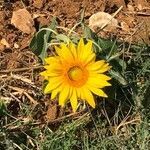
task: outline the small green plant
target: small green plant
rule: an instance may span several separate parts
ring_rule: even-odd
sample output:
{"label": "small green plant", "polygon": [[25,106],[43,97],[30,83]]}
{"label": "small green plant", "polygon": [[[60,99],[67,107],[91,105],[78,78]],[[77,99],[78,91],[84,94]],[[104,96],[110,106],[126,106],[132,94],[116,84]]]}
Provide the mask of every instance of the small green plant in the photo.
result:
{"label": "small green plant", "polygon": [[0,99],[0,116],[2,116],[6,114],[6,106],[4,100]]}

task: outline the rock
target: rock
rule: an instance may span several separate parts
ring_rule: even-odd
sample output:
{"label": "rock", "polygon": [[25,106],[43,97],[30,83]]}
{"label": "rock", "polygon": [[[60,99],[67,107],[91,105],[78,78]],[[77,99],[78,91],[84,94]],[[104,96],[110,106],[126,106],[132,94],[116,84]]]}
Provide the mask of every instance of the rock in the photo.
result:
{"label": "rock", "polygon": [[33,31],[34,27],[33,26],[34,23],[30,13],[25,9],[20,9],[18,10],[13,12],[13,15],[11,20],[11,24],[12,24],[17,28],[23,32],[29,34]]}
{"label": "rock", "polygon": [[102,29],[103,28],[106,26],[106,27],[105,29],[110,31],[116,29],[116,28],[118,25],[118,21],[109,14],[104,12],[100,12],[93,14],[89,19],[89,26],[92,30],[96,30],[94,29],[97,28],[97,27]]}
{"label": "rock", "polygon": [[10,46],[8,42],[7,43],[6,39],[2,38],[0,42],[2,44],[0,45],[4,45],[6,48],[10,48]]}

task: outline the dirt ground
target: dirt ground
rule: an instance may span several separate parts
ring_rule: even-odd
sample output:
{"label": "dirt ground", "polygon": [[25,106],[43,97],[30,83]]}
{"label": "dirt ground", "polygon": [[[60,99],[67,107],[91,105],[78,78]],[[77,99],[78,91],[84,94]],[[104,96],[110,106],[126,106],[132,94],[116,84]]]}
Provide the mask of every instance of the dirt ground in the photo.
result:
{"label": "dirt ground", "polygon": [[[36,110],[34,115],[31,117],[36,118],[43,120],[47,119],[51,120],[55,119],[59,116],[62,116],[63,110],[57,109],[58,107],[56,102],[49,102],[49,96],[44,96],[41,91],[42,83],[42,79],[38,74],[41,70],[42,67],[38,59],[32,52],[29,48],[29,44],[35,32],[39,30],[39,26],[49,25],[53,17],[56,15],[59,26],[70,28],[74,26],[80,19],[81,12],[85,7],[85,12],[84,17],[88,26],[88,20],[90,16],[97,12],[102,11],[106,12],[110,14],[114,14],[122,5],[123,7],[114,17],[118,20],[119,26],[115,30],[109,31],[103,31],[99,33],[102,37],[106,38],[110,38],[114,37],[119,40],[131,43],[135,43],[139,44],[141,43],[150,44],[150,2],[143,0],[76,0],[22,0],[24,1],[16,0],[5,0],[0,2],[0,70],[0,95],[9,102],[8,108],[12,113],[13,115],[17,117],[21,108],[20,103],[21,102],[34,106]],[[32,22],[31,30],[25,32],[15,27],[12,21],[13,12],[14,12],[20,9],[26,9],[31,16]],[[67,110],[70,114],[70,109]]]}

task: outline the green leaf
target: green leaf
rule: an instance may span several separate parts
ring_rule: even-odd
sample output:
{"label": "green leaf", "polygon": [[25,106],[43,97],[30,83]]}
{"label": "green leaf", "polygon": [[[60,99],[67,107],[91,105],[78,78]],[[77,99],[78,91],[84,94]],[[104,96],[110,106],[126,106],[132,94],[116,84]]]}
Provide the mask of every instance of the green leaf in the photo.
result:
{"label": "green leaf", "polygon": [[[30,47],[35,54],[42,59],[43,63],[44,61],[44,59],[47,55],[47,51],[48,47],[47,46],[48,44],[52,39],[53,32],[50,32],[56,29],[57,21],[56,23],[56,18],[53,18],[51,25],[47,28],[41,28],[35,35],[31,41],[30,46]],[[44,29],[46,30],[43,30]]]}
{"label": "green leaf", "polygon": [[6,111],[6,107],[4,101],[0,99],[0,116],[4,115]]}
{"label": "green leaf", "polygon": [[98,43],[97,41],[98,44],[107,55],[112,56],[113,53],[114,55],[117,49],[116,41],[112,41],[101,38],[98,38]]}
{"label": "green leaf", "polygon": [[33,38],[33,42],[31,40],[31,43],[33,43],[33,46],[31,44],[31,47],[30,47],[37,56],[38,56],[43,52],[41,51],[45,51],[46,45],[44,37],[45,34],[46,36],[46,31],[44,30],[42,31],[41,31]]}
{"label": "green leaf", "polygon": [[106,59],[108,62],[114,60],[114,59],[118,59],[121,54],[122,53],[117,53],[109,57],[107,54]]}
{"label": "green leaf", "polygon": [[[57,23],[56,18],[55,16],[52,20],[52,21],[49,27],[47,27],[53,30],[56,30]],[[47,31],[46,34],[46,39],[49,43],[51,41],[52,37],[52,32],[51,31]]]}
{"label": "green leaf", "polygon": [[95,33],[87,26],[83,23],[81,23],[82,27],[84,33],[83,34],[85,38],[90,39],[96,41],[97,40],[97,36],[96,33]]}
{"label": "green leaf", "polygon": [[111,70],[108,72],[111,74],[112,78],[116,79],[119,83],[123,85],[127,85],[128,84],[124,77],[117,71]]}
{"label": "green leaf", "polygon": [[119,64],[119,65],[123,68],[121,69],[125,71],[127,67],[127,65],[125,61],[121,59],[119,59],[117,60]]}
{"label": "green leaf", "polygon": [[47,54],[47,35],[45,33],[43,40],[43,45],[41,53],[39,55],[40,59],[41,57],[42,62],[44,62],[44,58],[46,58]]}
{"label": "green leaf", "polygon": [[36,41],[37,39],[36,34],[32,39],[29,46],[33,51],[37,49],[37,42]]}
{"label": "green leaf", "polygon": [[80,39],[80,38],[75,35],[72,35],[70,38],[73,43],[77,44]]}
{"label": "green leaf", "polygon": [[84,7],[81,11],[80,20],[80,22],[84,23],[85,10],[85,9]]}
{"label": "green leaf", "polygon": [[62,34],[58,34],[57,36],[56,34],[56,39],[60,41],[62,41],[66,43],[69,43],[70,40],[66,35]]}

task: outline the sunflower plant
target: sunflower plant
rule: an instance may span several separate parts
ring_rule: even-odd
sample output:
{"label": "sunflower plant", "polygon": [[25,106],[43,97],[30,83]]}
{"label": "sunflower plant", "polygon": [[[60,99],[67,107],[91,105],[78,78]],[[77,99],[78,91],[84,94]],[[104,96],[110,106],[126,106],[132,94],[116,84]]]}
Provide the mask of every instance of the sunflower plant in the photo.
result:
{"label": "sunflower plant", "polygon": [[[121,77],[122,83],[124,80],[120,74],[116,72],[111,69],[113,65],[108,60],[112,60],[112,56],[114,56],[113,61],[115,57],[114,52],[114,47],[112,44],[109,52],[107,52],[107,47],[104,53],[102,49],[105,49],[105,43],[102,42],[100,38],[81,22],[76,25],[71,29],[70,29],[68,34],[64,33],[59,34],[57,30],[58,28],[65,29],[62,27],[58,27],[56,20],[54,18],[50,26],[46,28],[41,28],[38,33],[36,33],[31,42],[30,47],[36,55],[40,57],[44,65],[45,70],[39,74],[47,81],[47,84],[43,90],[45,94],[51,94],[51,99],[55,99],[57,96],[59,105],[63,107],[65,106],[67,102],[70,102],[74,113],[77,109],[80,101],[84,101],[88,103],[91,107],[95,108],[95,95],[102,97],[109,97],[104,91],[104,87],[111,86],[110,82],[111,78],[110,76],[106,75],[108,71],[112,73],[111,76],[115,76],[117,78]],[[83,35],[80,36],[73,31],[77,25],[81,25],[83,28]],[[49,48],[54,48],[54,55],[49,57],[48,52]]]}

